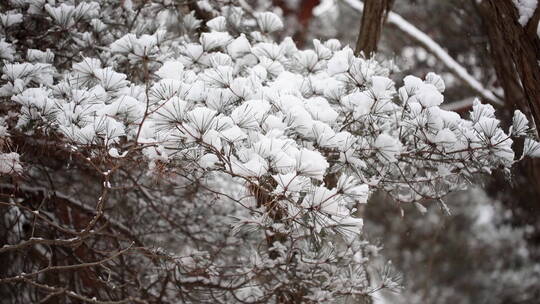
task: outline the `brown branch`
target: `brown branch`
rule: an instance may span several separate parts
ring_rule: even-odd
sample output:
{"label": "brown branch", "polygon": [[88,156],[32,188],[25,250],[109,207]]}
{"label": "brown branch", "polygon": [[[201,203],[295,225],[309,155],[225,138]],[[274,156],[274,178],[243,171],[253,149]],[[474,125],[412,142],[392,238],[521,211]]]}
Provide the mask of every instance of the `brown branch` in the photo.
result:
{"label": "brown branch", "polygon": [[86,303],[101,304],[111,304],[134,303],[143,303],[145,304],[149,302],[144,300],[130,296],[125,299],[117,301],[102,301],[95,298],[90,298],[76,293],[65,288],[56,287],[41,283],[36,282],[26,278],[22,280],[29,284],[52,293],[59,295],[63,294],[71,298],[76,299],[82,301]]}
{"label": "brown branch", "polygon": [[97,266],[101,265],[109,261],[114,259],[119,256],[131,249],[131,246],[130,246],[122,250],[118,251],[110,256],[98,261],[78,264],[69,265],[53,266],[49,266],[34,272],[30,273],[21,274],[16,276],[2,279],[0,279],[0,284],[13,282],[31,278],[46,272],[71,270],[90,267]]}
{"label": "brown branch", "polygon": [[[83,203],[58,191],[51,191],[43,187],[35,187],[24,185],[20,185],[16,186],[8,184],[0,184],[0,193],[8,193],[16,197],[31,198],[36,200],[40,200],[44,199],[49,200],[56,200],[80,211],[90,216],[94,219],[96,218],[97,214],[96,210],[87,206]],[[135,242],[136,245],[143,247],[144,245],[137,237],[132,234],[129,228],[103,214],[98,218],[102,221],[106,223],[111,227],[122,234],[131,241]]]}
{"label": "brown branch", "polygon": [[387,14],[390,10],[394,0],[366,0],[364,3],[364,7],[359,34],[354,54],[359,55],[362,51],[367,58],[372,56],[377,50],[378,43],[380,39],[382,28],[386,18]]}

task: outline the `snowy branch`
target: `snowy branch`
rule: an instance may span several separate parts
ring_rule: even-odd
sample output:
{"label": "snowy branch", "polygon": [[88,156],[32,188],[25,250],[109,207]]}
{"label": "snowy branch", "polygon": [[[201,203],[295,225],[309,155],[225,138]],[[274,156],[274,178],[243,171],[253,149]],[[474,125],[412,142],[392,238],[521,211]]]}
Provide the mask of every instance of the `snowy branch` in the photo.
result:
{"label": "snowy branch", "polygon": [[[400,16],[400,15],[393,12],[389,12],[387,19],[388,24],[391,24],[415,40],[441,61],[449,70],[483,98],[493,104],[501,106],[504,104],[503,101],[486,88],[477,80],[467,72],[467,70],[454,59],[436,42],[423,32]],[[363,3],[358,0],[344,0],[349,6],[358,11],[363,11]]]}

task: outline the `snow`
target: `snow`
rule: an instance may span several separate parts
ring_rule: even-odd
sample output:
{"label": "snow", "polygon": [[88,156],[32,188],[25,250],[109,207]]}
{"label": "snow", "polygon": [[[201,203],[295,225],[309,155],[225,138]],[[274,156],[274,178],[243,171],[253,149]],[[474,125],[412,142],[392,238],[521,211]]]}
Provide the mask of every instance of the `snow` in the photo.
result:
{"label": "snow", "polygon": [[336,146],[335,137],[335,133],[331,127],[327,124],[320,121],[315,121],[312,126],[312,129],[313,135],[316,139],[317,146],[318,145],[322,147],[332,147]]}
{"label": "snow", "polygon": [[19,159],[20,155],[18,153],[14,152],[9,152],[11,153],[0,153],[0,174],[8,174],[21,173],[23,169],[19,161]]}
{"label": "snow", "polygon": [[253,144],[252,149],[253,151],[263,158],[268,159],[280,152],[283,152],[284,147],[289,143],[282,139],[277,138],[273,138],[269,133]]}
{"label": "snow", "polygon": [[202,56],[204,52],[203,46],[198,44],[188,44],[183,47],[182,54],[183,52],[184,57],[179,58],[185,66],[189,66],[195,62],[196,62],[201,59]]}
{"label": "snow", "polygon": [[163,79],[169,79],[182,80],[182,73],[184,69],[184,67],[182,63],[178,61],[168,61],[163,64],[163,66],[156,72],[156,76],[157,75]]}
{"label": "snow", "polygon": [[[216,116],[216,111],[209,109],[205,107],[197,107],[186,114],[189,120],[193,125],[196,131],[202,135],[213,126],[214,120]],[[193,136],[198,137],[197,135],[192,134]]]}
{"label": "snow", "polygon": [[227,29],[227,25],[226,18],[223,16],[218,16],[208,21],[206,24],[211,31],[225,32]]}
{"label": "snow", "polygon": [[0,59],[11,61],[14,59],[15,50],[13,49],[12,44],[5,42],[5,39],[3,38],[1,39],[0,40]]}
{"label": "snow", "polygon": [[322,43],[318,39],[314,39],[313,42],[314,46],[314,50],[319,58],[322,59],[328,60],[329,59],[333,56],[332,50],[331,50]]}
{"label": "snow", "polygon": [[265,57],[273,61],[279,61],[284,59],[285,52],[286,48],[281,48],[279,45],[271,43],[257,43],[252,49],[252,53],[260,59],[258,60],[260,60]]}
{"label": "snow", "polygon": [[120,89],[126,86],[128,82],[126,80],[127,76],[124,74],[115,72],[111,67],[109,67],[102,69],[95,69],[94,72],[95,77],[99,80],[102,87],[107,91],[115,91]]}
{"label": "snow", "polygon": [[129,151],[124,151],[121,155],[118,150],[119,149],[112,147],[114,148],[110,148],[108,152],[109,155],[115,158],[122,158],[126,156],[128,152]]}
{"label": "snow", "polygon": [[331,59],[328,62],[327,66],[327,70],[330,76],[332,76],[338,74],[347,72],[349,68],[349,59],[352,55],[352,49],[348,48],[341,51],[335,52]]}
{"label": "snow", "polygon": [[457,140],[457,138],[455,134],[449,129],[448,128],[444,128],[438,132],[434,140],[435,143],[452,146]]}
{"label": "snow", "polygon": [[6,28],[17,24],[22,22],[23,20],[23,15],[19,13],[10,13],[6,14],[0,13],[0,22],[2,26],[2,27]]}
{"label": "snow", "polygon": [[[253,99],[245,101],[242,105],[235,109],[236,112],[239,108],[246,116],[251,116],[251,118],[255,120],[259,125],[263,120],[267,113],[270,111],[271,107],[268,101],[264,100],[257,100]],[[231,118],[235,120],[233,116],[235,112],[233,111]]]}
{"label": "snow", "polygon": [[291,173],[284,174],[272,175],[273,179],[278,183],[278,187],[276,190],[277,193],[285,191],[292,193],[298,193],[304,189],[309,185],[309,181],[307,178],[300,176],[293,172],[289,172]]}
{"label": "snow", "polygon": [[443,96],[437,89],[434,85],[425,83],[420,86],[414,96],[414,100],[418,101],[423,106],[427,108],[428,107],[438,106],[442,104],[444,100]]}
{"label": "snow", "polygon": [[246,162],[242,162],[238,160],[231,160],[231,168],[233,173],[241,176],[248,177],[260,177],[267,173],[268,169],[268,164],[266,161],[256,154],[252,154],[251,159]]}
{"label": "snow", "polygon": [[538,4],[538,0],[513,0],[514,3],[519,13],[519,18],[518,22],[523,26],[526,26],[528,22],[533,15],[536,9]]}
{"label": "snow", "polygon": [[209,58],[209,62],[212,67],[224,66],[228,66],[232,64],[232,60],[230,56],[224,53],[218,52],[216,52],[206,57]]}
{"label": "snow", "polygon": [[338,179],[337,188],[345,194],[354,197],[355,202],[362,203],[367,203],[369,192],[369,187],[367,184],[363,184],[359,183],[357,179],[351,176],[343,175]]}
{"label": "snow", "polygon": [[334,189],[331,190],[323,186],[319,186],[313,191],[311,195],[310,200],[311,205],[315,207],[319,207],[322,212],[333,215],[343,215],[344,211],[342,206],[340,206],[339,200],[336,199],[336,190]]}
{"label": "snow", "polygon": [[55,55],[54,54],[50,49],[45,50],[47,51],[42,51],[35,49],[29,49],[27,52],[27,59],[32,62],[51,63],[53,63]]}
{"label": "snow", "polygon": [[443,93],[445,90],[445,84],[442,78],[438,75],[432,72],[430,72],[426,75],[426,79],[425,82],[429,84],[431,84],[435,86],[439,92]]}
{"label": "snow", "polygon": [[408,95],[412,95],[416,94],[416,91],[423,85],[423,81],[419,78],[415,76],[411,75],[407,75],[404,79],[404,86],[406,91]]}
{"label": "snow", "polygon": [[219,133],[223,136],[221,137],[230,142],[236,142],[240,140],[246,139],[247,137],[246,133],[239,128],[239,127],[235,125]]}
{"label": "snow", "polygon": [[287,109],[286,116],[286,122],[295,129],[295,131],[302,135],[307,137],[312,134],[312,127],[314,122],[310,113],[306,110],[304,106],[298,105],[291,107]]}
{"label": "snow", "polygon": [[218,66],[211,69],[207,69],[203,75],[203,79],[206,83],[208,85],[212,87],[219,88],[225,88],[231,85],[233,78],[233,68],[230,66]]}
{"label": "snow", "polygon": [[237,58],[251,52],[251,46],[248,40],[243,33],[240,36],[227,45],[227,51],[230,56],[234,58]]}
{"label": "snow", "polygon": [[217,48],[221,48],[226,46],[232,39],[231,35],[227,32],[212,32],[208,33],[205,33],[201,34],[200,41],[200,42],[202,46],[205,51],[209,51]]}
{"label": "snow", "polygon": [[317,98],[312,98],[306,101],[305,109],[312,115],[313,119],[319,120],[323,122],[331,123],[335,121],[339,115],[329,104],[327,100],[321,97],[315,97]]}
{"label": "snow", "polygon": [[320,180],[322,180],[326,170],[329,166],[327,160],[317,151],[313,151],[303,148],[296,154],[296,170],[298,174],[308,177],[311,177]]}
{"label": "snow", "polygon": [[376,99],[380,100],[383,99],[390,99],[393,97],[394,89],[394,82],[390,79],[386,77],[382,76],[372,76],[371,79],[371,91]]}
{"label": "snow", "polygon": [[265,33],[271,33],[282,29],[283,27],[283,23],[279,17],[273,13],[271,12],[264,12],[260,13],[256,13],[256,19],[259,26],[261,30]]}
{"label": "snow", "polygon": [[526,138],[524,142],[523,155],[523,156],[536,157],[540,157],[540,143],[534,140],[527,138]]}
{"label": "snow", "polygon": [[302,68],[304,71],[309,72],[321,69],[321,68],[318,55],[312,50],[304,50],[302,51],[298,51],[298,52],[295,56],[295,58],[297,62]]}
{"label": "snow", "polygon": [[396,156],[400,153],[402,149],[402,145],[399,140],[387,134],[381,133],[374,142],[374,146],[377,150],[377,155],[381,162],[397,162]]}
{"label": "snow", "polygon": [[526,135],[526,132],[528,128],[529,122],[527,118],[521,111],[515,109],[513,117],[512,124],[509,134],[510,133],[515,136],[522,136]]}
{"label": "snow", "polygon": [[275,81],[270,84],[270,88],[278,89],[284,94],[288,94],[292,93],[297,92],[297,90],[302,84],[304,80],[302,76],[286,71],[281,73],[280,73],[278,77]]}

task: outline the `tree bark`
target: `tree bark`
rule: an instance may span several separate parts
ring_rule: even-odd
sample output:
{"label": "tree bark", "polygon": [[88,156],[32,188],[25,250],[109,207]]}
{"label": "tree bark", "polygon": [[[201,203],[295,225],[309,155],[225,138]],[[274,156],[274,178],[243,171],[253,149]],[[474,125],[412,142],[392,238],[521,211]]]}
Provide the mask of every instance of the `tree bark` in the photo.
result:
{"label": "tree bark", "polygon": [[[519,76],[513,63],[512,60],[508,60],[512,55],[509,49],[506,45],[504,34],[496,27],[497,19],[490,9],[484,2],[476,7],[483,22],[484,28],[489,40],[489,50],[494,68],[497,76],[498,85],[503,89],[504,93],[505,105],[507,109],[513,109],[517,107],[525,113],[530,116],[530,111],[519,81]],[[476,4],[475,0],[471,1]]]}
{"label": "tree bark", "polygon": [[[534,14],[527,24],[523,27],[518,21],[519,15],[512,0],[486,0],[479,2],[473,0],[484,23],[489,40],[490,52],[499,83],[504,90],[505,103],[507,114],[511,114],[516,107],[533,119],[538,133],[540,129],[540,68],[538,62],[540,58],[540,40],[536,32],[540,16],[540,8],[537,8]],[[490,186],[493,190],[506,194],[500,200],[514,211],[514,223],[521,226],[526,225],[531,225],[536,228],[534,233],[530,235],[528,240],[533,249],[531,253],[536,257],[540,257],[540,224],[538,220],[540,211],[540,159],[527,159],[517,165],[513,180],[513,188],[504,177],[496,177]]]}
{"label": "tree bark", "polygon": [[[488,27],[493,27],[492,31],[497,31],[502,38],[502,42],[498,43],[504,45],[505,51],[505,56],[511,55],[507,58],[499,58],[498,60],[509,61],[514,65],[520,80],[526,102],[531,114],[534,119],[537,130],[540,130],[540,68],[538,62],[540,58],[540,40],[537,34],[530,29],[532,28],[536,29],[540,15],[538,7],[534,15],[526,26],[522,26],[518,21],[519,16],[516,8],[511,0],[485,0],[479,4],[481,9],[485,11],[484,20],[488,20]],[[495,45],[492,40],[492,47]]]}
{"label": "tree bark", "polygon": [[390,10],[394,0],[364,0],[364,6],[358,40],[357,41],[355,53],[357,55],[363,52],[366,57],[369,58],[377,51],[377,46],[380,39],[382,28],[387,14]]}

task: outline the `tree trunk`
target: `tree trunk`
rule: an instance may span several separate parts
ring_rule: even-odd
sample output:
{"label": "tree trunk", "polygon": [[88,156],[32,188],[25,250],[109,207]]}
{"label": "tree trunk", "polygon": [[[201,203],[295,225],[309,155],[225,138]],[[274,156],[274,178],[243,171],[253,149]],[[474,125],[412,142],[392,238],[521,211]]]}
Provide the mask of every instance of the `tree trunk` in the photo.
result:
{"label": "tree trunk", "polygon": [[[526,102],[534,119],[537,130],[540,130],[540,68],[538,62],[540,58],[540,40],[536,34],[536,29],[540,15],[540,9],[537,8],[534,15],[525,27],[518,23],[519,16],[516,8],[511,0],[485,0],[479,4],[480,11],[484,11],[483,18],[487,21],[488,27],[492,27],[491,32],[496,31],[503,40],[496,45],[503,45],[505,50],[504,55],[509,57],[496,59],[513,63],[519,76]],[[492,47],[496,48],[494,41],[490,36]],[[519,105],[517,101],[510,101],[514,104]]]}
{"label": "tree trunk", "polygon": [[297,9],[292,9],[290,4],[288,4],[288,0],[273,0],[272,3],[276,6],[282,9],[284,17],[285,18],[292,16],[298,23],[299,26],[293,27],[295,32],[291,33],[294,41],[298,47],[302,48],[306,44],[309,32],[309,25],[313,17],[313,9],[320,4],[320,0],[300,0]]}
{"label": "tree trunk", "polygon": [[[511,114],[516,107],[533,119],[537,130],[540,130],[540,68],[538,62],[540,58],[540,40],[536,34],[536,30],[540,17],[540,8],[537,8],[533,16],[525,27],[518,22],[519,15],[512,0],[486,0],[479,2],[473,0],[477,5],[478,12],[482,18],[489,38],[491,56],[500,86],[504,89],[505,102],[507,114]],[[533,256],[540,257],[540,224],[537,219],[540,215],[540,159],[528,159],[517,165],[513,180],[514,186],[509,185],[505,177],[498,177],[489,187],[507,196],[501,198],[502,202],[513,210],[515,224],[536,226],[535,232],[529,238],[529,244],[533,246]]]}
{"label": "tree trunk", "polygon": [[[531,114],[520,83],[518,74],[512,60],[508,60],[512,55],[509,49],[506,45],[504,34],[495,26],[498,21],[495,15],[491,11],[489,7],[483,3],[477,6],[477,10],[483,21],[484,28],[489,40],[489,50],[494,68],[497,76],[498,85],[504,90],[505,107],[511,109],[518,108],[526,114],[530,116]],[[473,0],[473,4],[477,2]]]}
{"label": "tree trunk", "polygon": [[377,49],[378,42],[379,42],[383,25],[387,14],[390,10],[394,0],[364,0],[364,6],[358,40],[357,41],[355,53],[357,55],[363,52],[366,57],[370,58]]}

